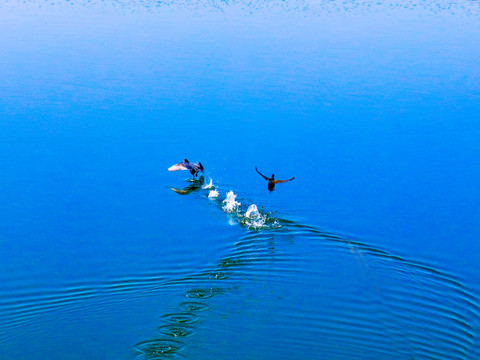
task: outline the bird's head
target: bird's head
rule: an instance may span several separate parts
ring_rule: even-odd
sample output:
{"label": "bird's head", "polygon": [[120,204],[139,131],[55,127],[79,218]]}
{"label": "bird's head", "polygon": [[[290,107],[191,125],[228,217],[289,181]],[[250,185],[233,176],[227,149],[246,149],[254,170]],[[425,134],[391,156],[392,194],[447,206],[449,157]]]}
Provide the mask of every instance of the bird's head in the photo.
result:
{"label": "bird's head", "polygon": [[183,159],[185,160],[183,161],[188,163],[189,161],[187,159]]}

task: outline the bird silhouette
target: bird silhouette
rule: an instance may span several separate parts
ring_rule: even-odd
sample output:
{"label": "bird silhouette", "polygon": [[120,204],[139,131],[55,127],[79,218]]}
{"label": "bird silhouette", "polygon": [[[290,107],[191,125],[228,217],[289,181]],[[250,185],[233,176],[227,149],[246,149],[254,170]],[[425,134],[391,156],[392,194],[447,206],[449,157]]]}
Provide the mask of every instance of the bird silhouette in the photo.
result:
{"label": "bird silhouette", "polygon": [[274,178],[275,176],[273,173],[271,179],[259,172],[256,165],[255,168],[258,174],[260,174],[264,179],[268,181],[268,189],[269,191],[273,191],[275,187],[275,185],[279,183],[283,183],[291,181],[295,179],[295,177],[290,178],[292,179],[284,180],[277,180]]}
{"label": "bird silhouette", "polygon": [[186,158],[184,161],[180,163],[174,165],[168,168],[168,171],[189,170],[193,177],[196,178],[197,175],[199,171],[204,172],[204,168],[202,164],[200,162],[194,163],[189,162]]}

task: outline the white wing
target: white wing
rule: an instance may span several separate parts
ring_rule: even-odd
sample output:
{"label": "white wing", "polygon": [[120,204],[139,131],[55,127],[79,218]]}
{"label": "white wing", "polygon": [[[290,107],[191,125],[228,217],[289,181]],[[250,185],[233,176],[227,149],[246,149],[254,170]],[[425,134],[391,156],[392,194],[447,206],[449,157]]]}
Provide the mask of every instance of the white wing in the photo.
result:
{"label": "white wing", "polygon": [[176,164],[168,168],[168,171],[172,171],[185,170],[190,170],[181,163],[177,164]]}

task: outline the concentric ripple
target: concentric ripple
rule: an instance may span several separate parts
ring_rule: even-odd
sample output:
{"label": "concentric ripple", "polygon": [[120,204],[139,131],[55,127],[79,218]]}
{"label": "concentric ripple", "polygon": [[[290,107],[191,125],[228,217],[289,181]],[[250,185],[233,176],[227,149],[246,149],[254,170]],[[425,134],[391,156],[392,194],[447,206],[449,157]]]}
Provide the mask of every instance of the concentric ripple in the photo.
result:
{"label": "concentric ripple", "polygon": [[159,327],[158,329],[162,334],[174,337],[189,337],[197,333],[197,331],[193,328],[184,324],[181,325],[181,326],[173,324],[167,324],[169,325],[164,325]]}
{"label": "concentric ripple", "polygon": [[169,323],[178,324],[190,324],[198,321],[199,320],[197,316],[191,313],[187,312],[183,313],[172,313],[163,315],[162,319],[167,322]]}
{"label": "concentric ripple", "polygon": [[189,298],[200,299],[205,299],[210,298],[217,295],[225,293],[225,289],[219,288],[194,288],[196,289],[191,289],[185,292],[185,296]]}
{"label": "concentric ripple", "polygon": [[200,312],[204,311],[209,310],[209,306],[203,303],[199,302],[190,301],[186,301],[179,304],[179,307],[185,310],[186,311],[196,312]]}
{"label": "concentric ripple", "polygon": [[136,344],[135,348],[140,354],[136,359],[154,360],[161,359],[170,358],[178,354],[184,347],[184,343],[175,340],[167,339],[156,339],[142,342]]}

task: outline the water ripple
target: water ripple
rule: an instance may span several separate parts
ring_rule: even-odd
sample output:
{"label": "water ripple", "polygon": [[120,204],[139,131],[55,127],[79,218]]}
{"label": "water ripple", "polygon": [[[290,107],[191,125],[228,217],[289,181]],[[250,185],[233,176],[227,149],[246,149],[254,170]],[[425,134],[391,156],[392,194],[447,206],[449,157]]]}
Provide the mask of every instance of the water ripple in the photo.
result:
{"label": "water ripple", "polygon": [[221,288],[196,288],[186,291],[185,296],[189,298],[200,299],[205,299],[210,298],[217,295],[222,294],[226,291],[225,290]]}
{"label": "water ripple", "polygon": [[166,314],[161,318],[165,321],[169,323],[178,324],[190,324],[195,322],[199,320],[198,317],[191,313],[187,312],[183,313],[176,313]]}
{"label": "water ripple", "polygon": [[435,15],[443,13],[460,13],[468,15],[478,15],[480,11],[479,1],[440,0],[436,1],[429,0],[413,1],[387,0],[343,1],[316,1],[310,0],[260,1],[238,0],[229,1],[221,0],[195,0],[191,1],[183,0],[117,0],[113,1],[93,0],[73,0],[69,1],[55,0],[24,0],[7,2],[4,6],[17,7],[23,5],[56,7],[65,9],[70,8],[97,8],[128,12],[135,12],[142,10],[153,13],[157,13],[162,11],[187,10],[197,13],[211,12],[224,14],[234,12],[247,14],[264,13],[288,13],[292,12],[312,15],[341,13],[352,14],[363,14],[381,11],[385,14],[402,11],[410,11]]}
{"label": "water ripple", "polygon": [[151,340],[142,342],[136,344],[135,348],[141,355],[137,357],[137,359],[154,360],[161,359],[170,358],[178,354],[184,347],[184,343],[176,340],[166,339],[155,339]]}
{"label": "water ripple", "polygon": [[[380,306],[388,313],[390,323],[395,323],[396,330],[408,339],[412,352],[433,359],[443,359],[447,357],[454,359],[464,359],[471,353],[474,346],[476,336],[472,322],[479,318],[479,310],[478,299],[466,289],[462,282],[453,275],[419,262],[411,261],[361,242],[322,232],[309,226],[283,221],[283,231],[293,231],[296,238],[308,238],[312,240],[333,242],[345,248],[354,249],[353,253],[361,256],[362,260],[368,264],[369,269],[378,279],[377,283],[388,284],[388,288],[381,288],[378,294]],[[369,319],[358,319],[351,324],[357,326],[369,323]],[[337,323],[341,320],[338,317],[330,321]],[[442,344],[441,349],[435,344]]]}
{"label": "water ripple", "polygon": [[[356,264],[369,275],[368,282],[338,284],[339,289],[320,289],[313,284],[303,286],[301,293],[295,294],[291,301],[303,302],[327,299],[335,307],[327,308],[311,308],[308,312],[294,308],[282,311],[282,316],[275,320],[275,326],[285,329],[293,329],[291,338],[278,345],[278,351],[290,351],[292,347],[299,346],[321,352],[324,356],[348,359],[365,359],[365,352],[382,359],[413,358],[462,360],[471,358],[478,352],[479,298],[454,275],[426,263],[406,258],[356,239],[322,231],[314,227],[275,217],[275,222],[279,225],[276,229],[252,230],[246,226],[244,235],[232,243],[231,251],[211,266],[195,274],[168,279],[153,273],[123,278],[103,283],[79,284],[60,289],[22,290],[0,299],[0,312],[6,320],[1,324],[4,331],[30,319],[34,315],[58,307],[63,307],[80,300],[100,296],[108,303],[108,297],[114,294],[152,292],[168,286],[184,295],[177,308],[164,314],[161,319],[165,324],[159,326],[158,331],[165,337],[141,342],[136,345],[139,359],[161,359],[180,356],[190,338],[202,330],[201,316],[208,315],[213,297],[223,296],[225,303],[237,293],[241,284],[246,292],[251,282],[251,294],[262,294],[256,286],[262,281],[270,286],[279,286],[288,290],[289,282],[321,278],[323,270],[327,276],[330,269],[309,268],[308,264],[333,259],[340,264],[356,260]],[[308,247],[318,246],[317,251],[309,251],[296,256],[291,253],[303,248],[298,242],[308,242]],[[231,335],[238,331],[232,323]],[[250,204],[248,200],[243,199],[239,202]],[[219,209],[225,205],[218,200]],[[321,345],[315,340],[322,338]],[[301,336],[306,331],[310,336]],[[349,350],[341,350],[347,346]]]}
{"label": "water ripple", "polygon": [[204,311],[209,310],[209,306],[203,303],[199,302],[189,301],[184,301],[186,302],[182,302],[179,306],[185,310],[185,311],[200,312]]}
{"label": "water ripple", "polygon": [[172,324],[167,324],[169,325],[164,325],[159,327],[158,329],[162,334],[171,336],[176,337],[189,337],[196,334],[196,330],[195,330],[191,327],[187,326],[183,324],[181,326]]}

